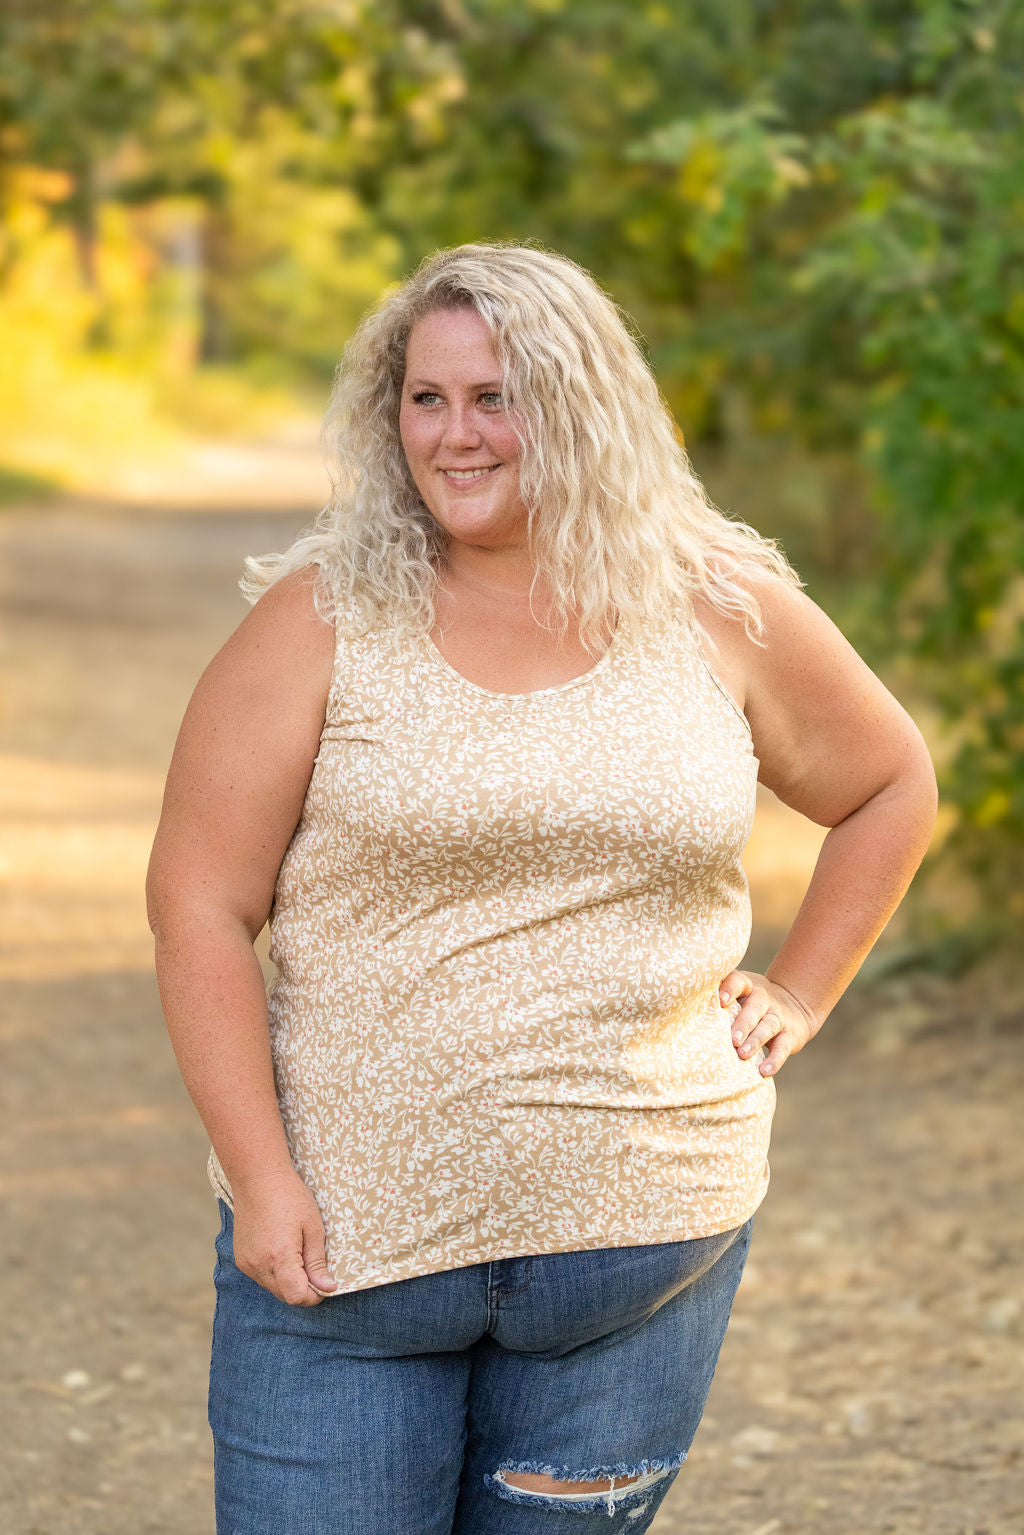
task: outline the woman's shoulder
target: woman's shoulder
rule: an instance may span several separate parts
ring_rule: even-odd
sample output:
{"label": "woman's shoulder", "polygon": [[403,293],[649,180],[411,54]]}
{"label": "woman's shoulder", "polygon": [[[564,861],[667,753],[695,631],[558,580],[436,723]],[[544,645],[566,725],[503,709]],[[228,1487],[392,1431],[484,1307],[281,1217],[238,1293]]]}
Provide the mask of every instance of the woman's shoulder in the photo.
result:
{"label": "woman's shoulder", "polygon": [[[692,600],[692,616],[697,642],[705,662],[742,711],[746,711],[759,642],[752,637],[744,611],[739,607],[720,606],[706,592],[696,592]],[[781,605],[785,600],[782,589],[787,584],[774,577],[763,578],[758,574],[733,580],[732,586],[739,589],[744,598],[752,599],[764,629],[759,639],[764,644],[764,632],[773,627]]]}
{"label": "woman's shoulder", "polygon": [[316,710],[327,696],[335,652],[334,617],[327,615],[316,594],[317,566],[308,564],[275,580],[262,593],[207,667],[205,680],[272,710],[288,701],[289,707]]}
{"label": "woman's shoulder", "polygon": [[265,589],[239,627],[238,633],[248,625],[254,642],[269,641],[292,653],[298,648],[315,656],[333,648],[335,629],[334,597],[330,582],[317,563],[312,562],[281,576]]}
{"label": "woman's shoulder", "polygon": [[[800,623],[809,608],[814,609],[815,605],[793,581],[763,569],[730,577],[729,588],[741,600],[732,599],[723,583],[721,603],[714,601],[709,593],[697,592],[692,600],[695,621],[714,643],[741,650],[751,647],[762,650],[771,636],[795,622]],[[757,613],[761,625],[748,625],[746,611]],[[751,632],[751,626],[757,633],[757,639]]]}
{"label": "woman's shoulder", "polygon": [[760,765],[759,778],[784,802],[820,824],[833,826],[885,781],[884,774],[898,772],[901,754],[925,749],[913,722],[826,612],[790,582],[762,578],[750,584],[761,609],[762,631],[756,641],[745,633],[741,617],[723,617],[703,603],[700,610],[721,657],[719,666],[734,688],[743,688],[743,705]]}
{"label": "woman's shoulder", "polygon": [[758,623],[748,623],[747,612],[740,606],[719,605],[703,592],[693,598],[693,615],[705,656],[733,681],[732,691],[746,696],[755,677],[766,675],[806,646],[820,642],[826,630],[835,629],[825,614],[795,583],[769,572],[759,571],[734,578],[731,584],[751,601],[751,610],[756,612]]}

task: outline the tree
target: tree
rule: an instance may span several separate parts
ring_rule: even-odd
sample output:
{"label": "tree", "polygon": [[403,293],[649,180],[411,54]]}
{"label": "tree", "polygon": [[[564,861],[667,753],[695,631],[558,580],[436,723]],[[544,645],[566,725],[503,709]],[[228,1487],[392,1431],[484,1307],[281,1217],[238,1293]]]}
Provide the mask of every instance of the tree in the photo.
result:
{"label": "tree", "polygon": [[[752,441],[787,443],[810,465],[835,457],[858,468],[869,489],[842,517],[823,506],[820,537],[782,507],[765,531],[782,538],[869,658],[886,670],[898,655],[914,659],[916,686],[942,715],[951,747],[942,787],[958,818],[943,857],[972,872],[984,910],[1019,918],[1016,869],[1024,828],[1021,615],[1024,328],[1024,137],[1021,132],[1024,11],[1015,0],[793,0],[785,5],[749,0],[591,0],[275,0],[9,0],[0,23],[0,171],[27,164],[66,178],[67,195],[50,202],[75,233],[83,284],[97,290],[92,342],[117,340],[117,294],[102,292],[95,255],[104,209],[156,210],[175,198],[190,198],[196,225],[158,254],[153,303],[159,304],[159,271],[178,260],[195,267],[201,359],[284,358],[324,378],[365,304],[429,250],[471,239],[532,238],[581,260],[631,313],[695,458],[716,441],[735,456]],[[17,233],[0,248],[0,278],[17,264]]]}

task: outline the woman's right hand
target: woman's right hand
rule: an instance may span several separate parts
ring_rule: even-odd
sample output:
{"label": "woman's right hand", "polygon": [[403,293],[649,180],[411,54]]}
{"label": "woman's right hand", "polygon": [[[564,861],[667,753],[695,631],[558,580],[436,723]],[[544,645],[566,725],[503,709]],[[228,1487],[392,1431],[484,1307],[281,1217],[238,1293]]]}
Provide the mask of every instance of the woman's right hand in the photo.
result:
{"label": "woman's right hand", "polygon": [[285,1303],[297,1306],[315,1306],[336,1287],[338,1281],[328,1272],[324,1224],[314,1194],[294,1172],[257,1179],[239,1189],[233,1186],[233,1244],[235,1265],[239,1270]]}

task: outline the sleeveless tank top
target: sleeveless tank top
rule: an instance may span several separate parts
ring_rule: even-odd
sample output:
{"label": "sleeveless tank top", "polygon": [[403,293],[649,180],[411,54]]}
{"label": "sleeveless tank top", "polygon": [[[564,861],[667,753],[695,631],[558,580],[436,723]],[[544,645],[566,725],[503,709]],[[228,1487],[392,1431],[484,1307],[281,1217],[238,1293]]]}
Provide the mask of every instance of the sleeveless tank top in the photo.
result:
{"label": "sleeveless tank top", "polygon": [[[775,1083],[735,1054],[730,1029],[739,1004],[721,1008],[717,984],[742,961],[750,935],[750,901],[740,857],[752,827],[758,763],[745,717],[706,664],[694,627],[682,620],[653,645],[622,615],[608,648],[592,668],[570,682],[523,694],[498,694],[453,670],[429,637],[384,630],[353,638],[339,621],[325,721],[301,816],[278,871],[270,920],[270,957],[278,969],[267,996],[277,1096],[294,1165],[319,1202],[338,1293],[505,1257],[687,1240],[735,1228],[750,1216],[765,1195]],[[212,1147],[207,1168],[214,1191],[230,1205],[231,1190]]]}

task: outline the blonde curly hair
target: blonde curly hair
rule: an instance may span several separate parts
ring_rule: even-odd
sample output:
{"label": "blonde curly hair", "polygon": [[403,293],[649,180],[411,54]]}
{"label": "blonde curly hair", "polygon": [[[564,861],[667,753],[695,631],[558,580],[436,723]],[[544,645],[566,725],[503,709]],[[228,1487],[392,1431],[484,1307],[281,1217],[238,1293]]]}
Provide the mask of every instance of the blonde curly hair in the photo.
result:
{"label": "blonde curly hair", "polygon": [[607,619],[613,610],[670,623],[692,615],[693,598],[701,593],[718,611],[741,618],[752,640],[762,635],[760,606],[747,581],[769,575],[799,587],[801,580],[773,541],[715,509],[694,473],[672,417],[625,314],[580,264],[528,242],[497,241],[462,244],[427,256],[408,280],[386,291],[357,327],[337,368],[320,436],[333,493],[312,524],[284,553],[246,558],[240,589],[251,603],[274,581],[315,560],[321,566],[315,590],[318,610],[345,609],[346,623],[363,632],[383,624],[428,630],[434,622],[433,592],[448,537],[426,507],[408,468],[398,429],[407,340],[417,321],[434,312],[470,307],[483,317],[503,371],[502,391],[521,445],[521,486],[536,577],[547,585],[562,633],[575,612],[582,645],[594,651],[607,642]]}

